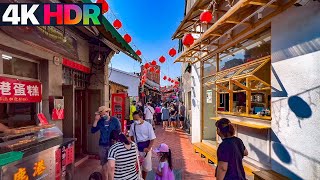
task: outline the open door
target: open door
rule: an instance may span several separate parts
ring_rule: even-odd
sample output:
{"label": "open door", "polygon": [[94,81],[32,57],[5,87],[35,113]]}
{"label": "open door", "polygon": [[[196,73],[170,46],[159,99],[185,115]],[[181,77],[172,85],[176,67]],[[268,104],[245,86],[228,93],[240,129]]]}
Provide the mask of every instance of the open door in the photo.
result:
{"label": "open door", "polygon": [[99,142],[100,132],[98,132],[94,134],[91,133],[91,128],[95,117],[95,113],[97,110],[101,105],[101,90],[88,90],[88,99],[87,103],[88,107],[88,115],[86,119],[87,137],[87,153],[90,154],[94,154],[98,155],[99,146]]}

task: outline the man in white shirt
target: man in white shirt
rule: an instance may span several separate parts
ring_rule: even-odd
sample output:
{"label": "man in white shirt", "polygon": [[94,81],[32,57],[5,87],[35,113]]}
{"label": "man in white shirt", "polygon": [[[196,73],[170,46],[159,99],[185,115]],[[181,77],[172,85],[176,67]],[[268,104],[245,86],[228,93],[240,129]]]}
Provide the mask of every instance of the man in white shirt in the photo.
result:
{"label": "man in white shirt", "polygon": [[152,158],[152,153],[150,152],[156,137],[152,126],[149,122],[144,121],[142,118],[142,114],[138,111],[137,111],[133,113],[134,124],[131,124],[129,135],[132,141],[135,141],[138,147],[140,157],[144,158],[142,165],[142,171],[143,179],[146,179],[147,175],[148,172],[152,170],[152,163],[151,156]]}
{"label": "man in white shirt", "polygon": [[153,119],[155,111],[153,107],[152,107],[150,102],[148,102],[147,105],[144,110],[145,118],[146,122],[147,120],[152,126],[153,124]]}

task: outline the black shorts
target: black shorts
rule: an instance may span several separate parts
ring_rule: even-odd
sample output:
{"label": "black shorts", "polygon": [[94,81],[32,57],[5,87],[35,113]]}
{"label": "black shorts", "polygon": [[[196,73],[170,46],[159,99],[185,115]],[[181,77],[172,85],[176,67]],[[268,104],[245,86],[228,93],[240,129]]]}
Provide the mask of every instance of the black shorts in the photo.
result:
{"label": "black shorts", "polygon": [[164,119],[161,121],[167,122],[168,120],[169,119]]}
{"label": "black shorts", "polygon": [[170,120],[172,121],[176,121],[176,117],[174,117],[172,118],[171,116]]}
{"label": "black shorts", "polygon": [[179,119],[180,121],[184,121],[185,119],[185,117],[180,116]]}

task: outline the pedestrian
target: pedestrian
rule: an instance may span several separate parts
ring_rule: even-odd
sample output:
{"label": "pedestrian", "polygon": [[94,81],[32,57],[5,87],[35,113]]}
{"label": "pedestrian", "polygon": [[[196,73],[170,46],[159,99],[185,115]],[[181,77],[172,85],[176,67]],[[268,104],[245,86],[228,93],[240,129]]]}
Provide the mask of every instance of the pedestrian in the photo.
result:
{"label": "pedestrian", "polygon": [[160,161],[156,172],[156,176],[155,180],[174,180],[175,178],[173,171],[172,164],[171,150],[169,148],[167,144],[162,143],[158,148],[153,151],[158,154],[159,160]]}
{"label": "pedestrian", "polygon": [[133,112],[137,111],[136,105],[136,101],[133,100],[131,105],[130,108],[130,119],[131,120],[127,121],[128,130],[130,130],[130,125],[132,124],[133,120],[133,114],[132,116]]}
{"label": "pedestrian", "polygon": [[168,104],[169,103],[165,103],[161,110],[162,114],[161,118],[163,123],[163,129],[167,129],[168,127],[168,121],[170,117],[169,113]]}
{"label": "pedestrian", "polygon": [[176,109],[174,104],[171,104],[170,113],[170,119],[171,123],[172,131],[175,131],[176,127],[176,123],[177,109]]}
{"label": "pedestrian", "polygon": [[180,129],[183,129],[185,118],[185,107],[182,101],[180,102],[179,113],[179,117]]}
{"label": "pedestrian", "polygon": [[154,115],[155,111],[153,107],[152,107],[150,102],[149,101],[146,105],[145,109],[144,110],[145,120],[151,124],[152,126],[153,124]]}
{"label": "pedestrian", "polygon": [[134,122],[135,123],[131,125],[131,131],[130,129],[129,135],[132,141],[135,141],[138,147],[139,155],[139,156],[143,158],[142,169],[143,180],[144,179],[146,179],[147,175],[148,172],[152,170],[152,161],[151,159],[152,153],[150,152],[152,148],[154,141],[156,138],[152,125],[148,122],[143,120],[142,118],[142,114],[137,111],[133,113]]}
{"label": "pedestrian", "polygon": [[233,180],[235,179],[240,180],[244,180],[246,179],[242,161],[244,157],[248,155],[248,152],[241,139],[234,136],[235,132],[234,128],[229,120],[224,117],[216,122],[217,131],[218,135],[222,138],[222,143],[218,146],[217,152],[218,164],[216,170],[216,176],[217,180]]}
{"label": "pedestrian", "polygon": [[109,172],[108,176],[109,180],[124,180],[122,179],[131,180],[137,180],[139,175],[139,174],[136,167],[137,159],[137,148],[134,142],[129,142],[129,141],[125,135],[121,133],[114,132],[112,138],[116,143],[110,147],[108,155],[108,166]]}
{"label": "pedestrian", "polygon": [[100,130],[99,149],[100,163],[102,167],[103,173],[106,179],[108,178],[108,170],[106,162],[107,164],[108,151],[112,143],[110,139],[111,133],[113,131],[120,133],[121,129],[120,121],[116,118],[109,115],[111,109],[105,106],[101,106],[96,113],[95,120],[93,124],[91,129],[91,133],[95,133]]}
{"label": "pedestrian", "polygon": [[161,113],[161,108],[160,104],[158,104],[155,109],[156,117],[157,125],[161,123],[161,117],[162,111]]}

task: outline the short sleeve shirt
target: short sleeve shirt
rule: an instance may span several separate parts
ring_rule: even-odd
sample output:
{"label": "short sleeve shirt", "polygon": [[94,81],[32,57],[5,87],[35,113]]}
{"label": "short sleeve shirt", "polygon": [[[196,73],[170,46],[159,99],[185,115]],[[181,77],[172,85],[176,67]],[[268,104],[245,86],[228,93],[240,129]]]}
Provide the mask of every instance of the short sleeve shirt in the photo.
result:
{"label": "short sleeve shirt", "polygon": [[[144,142],[150,140],[152,140],[156,138],[152,125],[149,122],[145,121],[143,122],[145,123],[138,125],[137,125],[133,123],[130,128],[129,135],[129,136],[133,136],[135,141],[137,140],[137,142]],[[138,137],[135,137],[135,133],[136,135]],[[135,131],[137,132],[134,132]]]}
{"label": "short sleeve shirt", "polygon": [[218,161],[227,162],[228,162],[228,167],[224,180],[232,180],[236,179],[241,180],[245,180],[245,174],[242,162],[242,160],[244,156],[244,150],[246,149],[241,139],[236,137],[230,137],[232,138],[227,138],[223,139],[223,141],[219,146],[217,152]]}
{"label": "short sleeve shirt", "polygon": [[124,180],[122,179],[130,180],[134,180],[138,179],[138,175],[136,169],[136,145],[132,143],[130,149],[126,149],[123,143],[116,143],[109,149],[108,156],[108,160],[115,160],[115,168],[114,179],[117,180]]}

